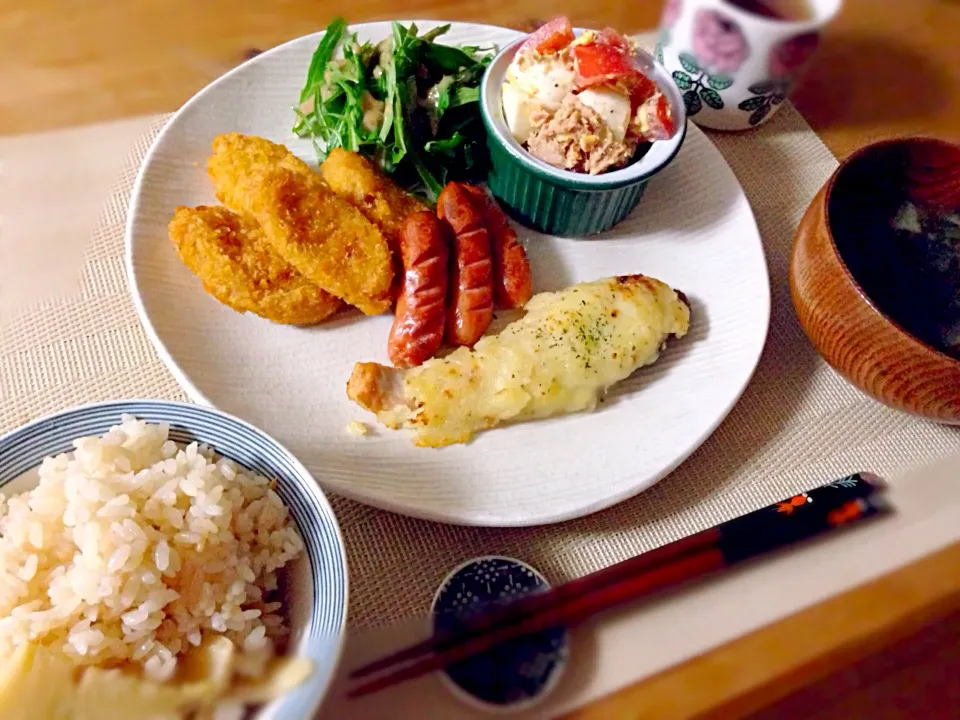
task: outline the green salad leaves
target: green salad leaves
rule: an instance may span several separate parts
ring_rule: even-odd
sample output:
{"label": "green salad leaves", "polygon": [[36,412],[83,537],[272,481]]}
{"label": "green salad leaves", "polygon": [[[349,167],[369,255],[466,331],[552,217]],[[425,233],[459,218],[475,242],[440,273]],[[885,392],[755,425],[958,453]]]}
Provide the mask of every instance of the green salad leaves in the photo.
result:
{"label": "green salad leaves", "polygon": [[485,134],[479,109],[479,84],[496,48],[456,47],[434,42],[450,28],[447,24],[419,35],[415,23],[406,28],[394,21],[391,35],[378,43],[359,43],[356,34],[347,32],[346,22],[338,17],[327,28],[313,56],[300,97],[293,130],[298,136],[312,139],[320,162],[336,146],[368,156],[405,188],[433,203],[448,180],[478,181],[484,179],[488,166]]}

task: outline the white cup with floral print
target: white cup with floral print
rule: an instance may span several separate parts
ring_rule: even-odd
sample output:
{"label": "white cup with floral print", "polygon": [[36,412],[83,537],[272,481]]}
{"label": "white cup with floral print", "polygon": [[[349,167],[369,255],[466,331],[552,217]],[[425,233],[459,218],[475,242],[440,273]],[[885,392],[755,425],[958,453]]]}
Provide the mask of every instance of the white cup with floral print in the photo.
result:
{"label": "white cup with floral print", "polygon": [[[806,0],[808,15],[804,20],[789,20],[761,15],[744,9],[749,3],[736,3],[725,0],[668,0],[663,13],[655,56],[671,74],[683,96],[688,118],[704,127],[721,130],[744,130],[760,125],[775,114],[818,46],[822,29],[840,9],[843,0]],[[775,5],[776,0],[768,0],[768,4]]]}

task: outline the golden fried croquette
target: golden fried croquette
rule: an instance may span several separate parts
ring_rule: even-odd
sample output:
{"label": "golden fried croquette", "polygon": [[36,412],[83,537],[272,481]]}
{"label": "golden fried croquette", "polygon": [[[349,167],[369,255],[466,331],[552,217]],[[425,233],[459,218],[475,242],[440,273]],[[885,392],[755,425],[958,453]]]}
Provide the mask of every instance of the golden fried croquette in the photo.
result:
{"label": "golden fried croquette", "polygon": [[357,210],[329,190],[317,176],[307,178],[282,166],[253,175],[247,202],[263,226],[266,236],[276,251],[311,281],[370,315],[382,313],[392,305],[391,286],[394,272],[390,251],[382,233]]}
{"label": "golden fried croquette", "polygon": [[282,146],[263,139],[233,133],[215,138],[208,169],[217,197],[235,211],[251,213],[262,226],[266,238],[274,251],[312,282],[370,315],[385,312],[392,304],[391,288],[394,272],[390,250],[383,233],[356,208],[333,192],[313,170]]}
{"label": "golden fried croquette", "polygon": [[207,167],[218,200],[238,212],[242,210],[244,198],[242,196],[245,179],[256,172],[279,166],[286,167],[295,172],[308,176],[317,175],[306,163],[291,152],[284,146],[256,136],[249,136],[234,132],[217,136],[212,143],[213,153],[208,160]]}
{"label": "golden fried croquette", "polygon": [[342,305],[341,301],[312,283],[275,253],[265,239],[262,230],[253,218],[239,215],[224,207],[201,206],[196,208],[178,207],[169,225],[169,235],[181,260],[202,282],[205,290],[219,301],[240,313],[248,311],[277,323],[303,325],[319,323],[335,313]]}
{"label": "golden fried croquette", "polygon": [[426,206],[387,177],[371,162],[360,154],[334,147],[320,166],[321,175],[334,192],[354,205],[370,220],[379,226],[387,236],[395,251],[402,223],[411,214],[428,209]]}

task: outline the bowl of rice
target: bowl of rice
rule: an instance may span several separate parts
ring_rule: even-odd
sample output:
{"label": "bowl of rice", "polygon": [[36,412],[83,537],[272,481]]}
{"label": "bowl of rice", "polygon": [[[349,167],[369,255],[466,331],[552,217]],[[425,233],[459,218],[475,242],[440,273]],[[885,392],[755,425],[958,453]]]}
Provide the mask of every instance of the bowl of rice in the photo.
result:
{"label": "bowl of rice", "polygon": [[[133,400],[82,406],[34,421],[0,438],[0,717],[41,717],[76,704],[75,716],[107,717],[103,697],[120,717],[136,718],[148,710],[165,718],[222,717],[296,718],[313,716],[332,680],[340,654],[347,609],[348,585],[344,543],[331,507],[313,477],[293,455],[268,435],[239,419],[208,407],[156,400]],[[67,688],[45,708],[37,697],[40,660],[48,664],[45,683],[62,670]],[[18,710],[16,697],[31,697],[32,705]]]}

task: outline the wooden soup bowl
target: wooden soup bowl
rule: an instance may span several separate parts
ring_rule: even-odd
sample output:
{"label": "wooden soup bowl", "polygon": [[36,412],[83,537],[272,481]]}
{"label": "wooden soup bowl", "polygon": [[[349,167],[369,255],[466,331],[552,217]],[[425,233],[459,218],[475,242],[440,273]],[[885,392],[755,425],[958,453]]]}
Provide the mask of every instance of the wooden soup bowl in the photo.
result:
{"label": "wooden soup bowl", "polygon": [[[819,353],[835,369],[863,391],[888,406],[940,422],[960,425],[960,360],[933,346],[909,317],[927,317],[924,303],[925,283],[916,283],[917,274],[894,256],[896,237],[887,223],[908,194],[915,199],[935,197],[960,204],[960,146],[933,139],[907,138],[879,142],[858,151],[841,164],[810,204],[795,234],[790,267],[790,285],[793,302],[803,329]],[[919,172],[927,187],[917,187],[917,158],[935,158],[933,171],[926,165]],[[914,309],[908,317],[902,307],[903,299]]]}

